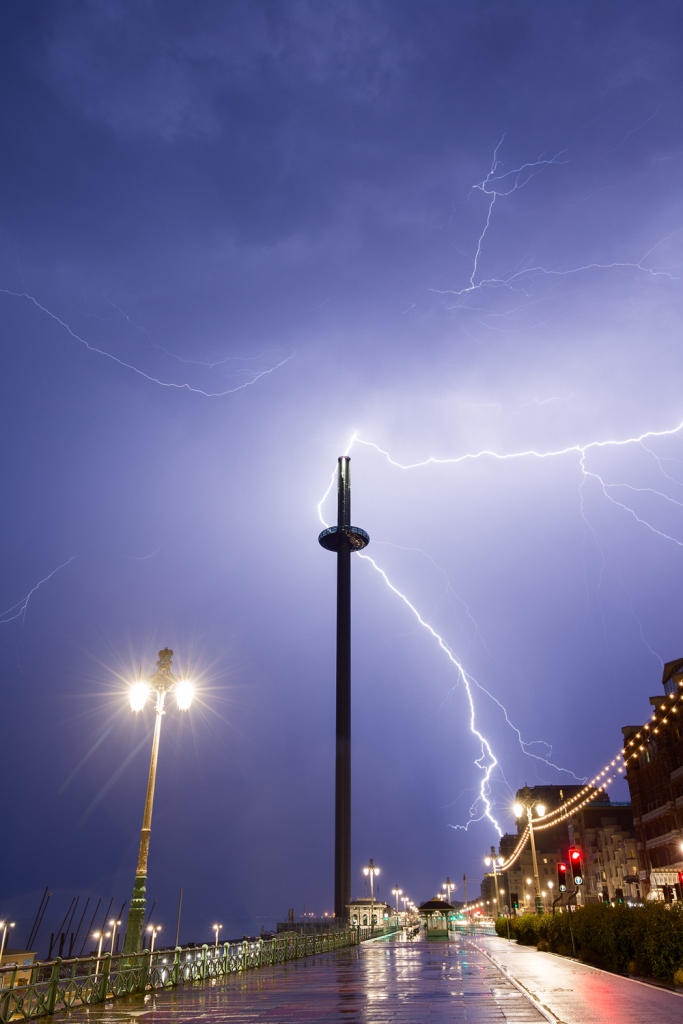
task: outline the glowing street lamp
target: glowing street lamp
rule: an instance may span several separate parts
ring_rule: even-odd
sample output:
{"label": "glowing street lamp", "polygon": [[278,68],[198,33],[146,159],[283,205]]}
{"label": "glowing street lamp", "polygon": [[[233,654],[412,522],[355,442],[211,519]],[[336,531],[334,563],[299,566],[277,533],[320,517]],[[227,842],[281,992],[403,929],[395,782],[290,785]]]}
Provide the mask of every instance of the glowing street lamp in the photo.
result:
{"label": "glowing street lamp", "polygon": [[111,937],[111,954],[113,957],[115,950],[115,943],[116,931],[118,927],[122,924],[121,920],[110,919],[109,924],[112,928]]}
{"label": "glowing street lamp", "polygon": [[504,857],[495,857],[495,849],[492,845],[490,856],[486,856],[484,860],[485,865],[492,867],[493,872],[496,896],[497,917],[500,915],[500,899],[498,883],[498,867],[504,863]]}
{"label": "glowing street lamp", "polygon": [[395,897],[395,905],[396,915],[398,916],[399,911],[398,907],[398,903],[399,897],[403,895],[403,890],[397,887],[392,889],[392,893]]}
{"label": "glowing street lamp", "polygon": [[367,866],[363,867],[363,872],[366,877],[369,876],[370,880],[371,894],[371,930],[374,926],[374,877],[380,873],[380,869],[374,865],[374,861],[371,857]]}
{"label": "glowing street lamp", "polygon": [[448,876],[446,880],[442,885],[442,889],[446,891],[446,898],[449,903],[451,898],[451,893],[457,888],[456,883],[452,882]]}
{"label": "glowing street lamp", "polygon": [[162,930],[160,925],[151,924],[147,926],[147,930],[151,935],[150,949],[150,953],[154,953],[154,947],[157,934]]}
{"label": "glowing street lamp", "polygon": [[15,927],[15,922],[0,921],[0,927],[2,930],[2,938],[0,941],[0,964],[4,953],[8,929]]}
{"label": "glowing street lamp", "polygon": [[124,953],[132,954],[141,951],[145,912],[145,897],[152,814],[162,717],[165,712],[165,701],[167,693],[174,692],[179,711],[189,710],[194,696],[194,687],[190,679],[177,677],[171,670],[173,652],[167,647],[159,652],[156,672],[148,680],[140,679],[132,684],[129,693],[132,710],[137,713],[142,710],[150,697],[155,693],[155,724],[138,858],[132,897],[128,913]]}
{"label": "glowing street lamp", "polygon": [[[534,873],[535,891],[535,899],[536,913],[541,916],[544,911],[543,899],[541,894],[541,890],[537,860],[533,827],[533,809],[531,799],[524,803],[516,803],[513,808],[516,818],[522,817],[525,811],[528,821]],[[542,818],[545,813],[545,806],[540,803],[535,805],[535,810],[538,816]],[[526,793],[529,798],[531,793],[527,786]]]}
{"label": "glowing street lamp", "polygon": [[218,935],[223,926],[220,924],[215,924],[212,926],[215,934],[215,949],[218,950]]}

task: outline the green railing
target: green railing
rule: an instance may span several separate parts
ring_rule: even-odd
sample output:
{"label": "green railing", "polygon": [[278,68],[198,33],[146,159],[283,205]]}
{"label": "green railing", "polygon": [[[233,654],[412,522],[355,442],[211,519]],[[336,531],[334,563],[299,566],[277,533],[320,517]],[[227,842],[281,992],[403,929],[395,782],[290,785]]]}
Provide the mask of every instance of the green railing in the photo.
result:
{"label": "green railing", "polygon": [[309,935],[290,933],[268,940],[248,941],[154,952],[145,951],[139,954],[80,958],[39,962],[30,966],[5,966],[0,968],[0,1023],[32,1019],[77,1007],[100,1003],[117,997],[197,983],[206,983],[241,972],[343,948],[391,933],[396,929],[360,928]]}

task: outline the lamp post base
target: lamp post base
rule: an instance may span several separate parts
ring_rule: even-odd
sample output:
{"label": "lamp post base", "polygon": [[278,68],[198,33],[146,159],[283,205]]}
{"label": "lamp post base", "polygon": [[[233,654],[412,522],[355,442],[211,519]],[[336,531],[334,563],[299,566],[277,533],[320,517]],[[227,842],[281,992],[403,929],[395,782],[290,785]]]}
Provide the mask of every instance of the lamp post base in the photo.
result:
{"label": "lamp post base", "polygon": [[146,876],[136,876],[127,919],[127,927],[123,954],[133,954],[141,951],[143,944],[143,935],[146,901]]}
{"label": "lamp post base", "polygon": [[536,914],[540,916],[544,914],[545,911],[544,908],[543,900],[541,896],[537,896],[535,901],[536,909]]}

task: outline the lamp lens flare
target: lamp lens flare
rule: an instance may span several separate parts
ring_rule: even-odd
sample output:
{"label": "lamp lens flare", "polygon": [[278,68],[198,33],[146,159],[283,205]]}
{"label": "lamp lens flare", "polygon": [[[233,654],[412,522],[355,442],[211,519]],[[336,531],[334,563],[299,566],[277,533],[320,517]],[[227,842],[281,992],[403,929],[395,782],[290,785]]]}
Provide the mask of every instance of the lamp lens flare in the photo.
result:
{"label": "lamp lens flare", "polygon": [[148,683],[142,680],[138,680],[130,686],[129,697],[132,710],[137,713],[143,709],[149,697],[151,689]]}
{"label": "lamp lens flare", "polygon": [[513,808],[514,813],[516,818],[522,817],[524,810],[523,806],[520,804],[515,804]]}
{"label": "lamp lens flare", "polygon": [[175,693],[177,705],[180,710],[188,710],[191,706],[193,702],[195,694],[195,685],[189,680],[181,680],[176,684]]}

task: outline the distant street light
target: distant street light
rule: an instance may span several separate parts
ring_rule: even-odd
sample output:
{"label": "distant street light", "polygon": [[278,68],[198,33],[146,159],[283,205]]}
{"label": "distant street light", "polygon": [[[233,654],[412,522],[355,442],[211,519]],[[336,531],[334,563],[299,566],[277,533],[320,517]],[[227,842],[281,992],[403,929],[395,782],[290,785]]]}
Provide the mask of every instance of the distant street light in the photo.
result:
{"label": "distant street light", "polygon": [[[536,913],[541,916],[544,911],[543,899],[541,894],[541,890],[537,860],[533,827],[533,812],[532,801],[529,799],[526,803],[518,803],[514,805],[514,813],[517,818],[522,817],[525,811],[528,821],[533,864],[535,888],[535,897]],[[545,805],[538,803],[535,807],[536,812],[539,817],[543,817],[545,813]],[[531,794],[531,791],[527,787],[526,792],[530,799]]]}
{"label": "distant street light", "polygon": [[442,889],[446,891],[446,899],[450,904],[451,892],[457,888],[456,883],[452,882],[448,876],[446,882],[442,884]]}
{"label": "distant street light", "polygon": [[398,906],[398,901],[400,896],[402,896],[403,890],[397,887],[392,889],[392,893],[395,897],[395,905],[396,915],[398,916],[399,911]]}
{"label": "distant street light", "polygon": [[154,951],[155,940],[158,933],[162,930],[160,925],[155,925],[151,924],[147,926],[147,930],[151,935],[150,953],[153,953]]}
{"label": "distant street light", "polygon": [[111,937],[111,955],[113,956],[115,952],[115,943],[116,931],[118,927],[122,924],[121,920],[110,919],[109,924],[112,928]]}
{"label": "distant street light", "polygon": [[374,861],[371,857],[368,865],[363,868],[363,872],[366,877],[369,876],[371,889],[371,930],[374,926],[374,877],[380,873],[380,869],[374,865]]}
{"label": "distant street light", "polygon": [[491,866],[493,870],[494,881],[496,896],[497,917],[500,915],[500,901],[498,883],[498,866],[504,863],[504,858],[495,856],[495,848],[491,845],[491,855],[485,857],[484,862],[486,866]]}
{"label": "distant street light", "polygon": [[223,926],[220,924],[214,924],[213,929],[215,933],[215,945],[216,951],[218,948],[218,935]]}
{"label": "distant street light", "polygon": [[168,647],[158,652],[157,672],[147,680],[140,679],[131,686],[129,695],[132,710],[137,713],[142,710],[153,691],[156,695],[155,708],[156,716],[138,859],[132,897],[128,913],[124,953],[129,954],[139,952],[141,948],[145,913],[145,897],[152,814],[159,748],[161,720],[165,710],[166,693],[174,691],[178,708],[184,711],[190,708],[194,695],[194,685],[189,679],[176,677],[171,670],[173,652]]}
{"label": "distant street light", "polygon": [[0,921],[0,928],[2,928],[2,938],[0,941],[0,963],[4,952],[8,929],[15,927],[15,922]]}
{"label": "distant street light", "polygon": [[104,939],[108,939],[111,935],[111,932],[103,932],[97,931],[93,933],[93,938],[94,938],[99,940],[98,945],[97,958],[95,972],[96,976],[99,972],[100,960],[102,953],[102,947]]}

